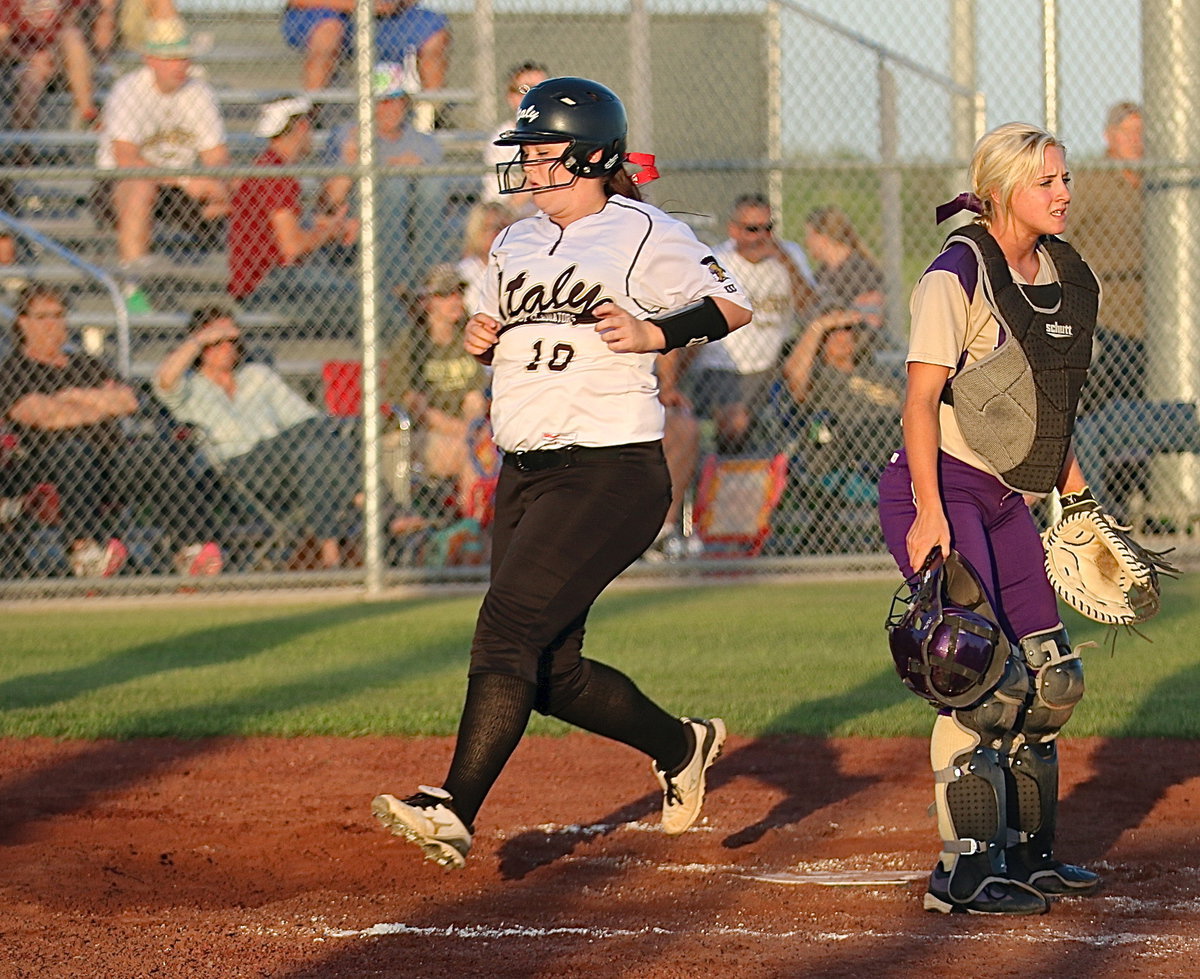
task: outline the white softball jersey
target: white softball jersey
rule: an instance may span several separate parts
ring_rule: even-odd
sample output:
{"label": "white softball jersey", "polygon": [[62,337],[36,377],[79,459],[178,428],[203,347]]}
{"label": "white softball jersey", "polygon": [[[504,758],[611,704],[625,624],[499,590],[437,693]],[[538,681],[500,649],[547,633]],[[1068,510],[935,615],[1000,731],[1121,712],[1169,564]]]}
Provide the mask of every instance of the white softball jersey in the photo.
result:
{"label": "white softball jersey", "polygon": [[722,297],[750,310],[751,303],[735,280],[717,262],[710,247],[700,242],[687,225],[650,205],[614,194],[602,210],[561,228],[543,214],[515,222],[493,242],[480,310],[501,323],[499,340],[494,349],[492,420],[495,442],[506,451],[526,451],[573,445],[596,447],[661,439],[665,415],[657,396],[654,353],[614,353],[595,330],[594,307],[609,300],[641,319],[672,312],[707,296]]}
{"label": "white softball jersey", "polygon": [[[698,349],[694,363],[700,369],[733,371],[744,374],[763,372],[776,367],[784,344],[795,333],[796,319],[791,277],[783,262],[774,256],[755,263],[740,256],[732,240],[727,240],[717,247],[714,253],[723,268],[731,274],[754,303],[754,319],[718,344],[708,344]],[[806,257],[798,244],[786,240],[783,245],[800,272],[812,284],[812,275]]]}

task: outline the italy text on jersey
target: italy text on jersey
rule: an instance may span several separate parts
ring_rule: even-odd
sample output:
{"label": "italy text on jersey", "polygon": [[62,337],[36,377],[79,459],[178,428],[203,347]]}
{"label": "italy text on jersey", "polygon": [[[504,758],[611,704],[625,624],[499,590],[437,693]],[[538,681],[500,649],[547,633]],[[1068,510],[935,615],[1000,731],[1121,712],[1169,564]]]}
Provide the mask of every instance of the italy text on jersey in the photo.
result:
{"label": "italy text on jersey", "polygon": [[595,307],[613,300],[605,292],[603,284],[588,281],[578,274],[577,265],[573,263],[561,271],[549,285],[540,281],[531,281],[529,270],[522,270],[505,282],[500,294],[500,315],[506,329],[533,322],[568,324],[595,323],[597,318],[592,311]]}

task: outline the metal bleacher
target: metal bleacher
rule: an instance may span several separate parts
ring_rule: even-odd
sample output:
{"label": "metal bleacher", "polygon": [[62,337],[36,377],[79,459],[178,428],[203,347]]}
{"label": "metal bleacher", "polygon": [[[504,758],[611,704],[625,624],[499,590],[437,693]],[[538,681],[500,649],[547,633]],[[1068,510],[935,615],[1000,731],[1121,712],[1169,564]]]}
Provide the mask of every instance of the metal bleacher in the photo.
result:
{"label": "metal bleacher", "polygon": [[[12,159],[11,148],[23,147],[36,164],[14,181],[18,218],[31,228],[97,266],[116,270],[115,232],[97,226],[91,207],[94,179],[78,172],[94,167],[98,132],[70,128],[70,99],[63,91],[51,91],[42,102],[41,128],[33,132],[0,130],[0,160]],[[196,59],[221,102],[233,165],[249,165],[264,144],[252,131],[260,106],[269,100],[299,92],[300,58],[280,37],[278,11],[232,13],[186,15],[195,34],[211,36],[211,50]],[[169,242],[155,240],[153,262],[138,277],[154,311],[130,313],[131,372],[145,377],[179,336],[191,309],[208,302],[226,302],[227,261],[224,249],[202,253],[194,250],[172,251]],[[33,280],[54,282],[70,297],[71,323],[82,344],[92,353],[111,353],[117,318],[110,299],[97,283],[34,242],[22,242],[17,264],[0,267],[0,299],[10,302],[24,284]],[[308,338],[291,331],[286,317],[270,312],[238,314],[251,343],[271,349],[278,368],[291,378],[312,380],[325,360],[356,356],[352,340]],[[331,88],[309,94],[323,107],[313,146],[322,147],[332,126],[353,120],[355,95],[343,70]],[[445,145],[448,164],[478,163],[483,135],[465,129],[439,128],[434,135]],[[472,104],[475,94],[464,88],[422,93],[421,101],[437,107]],[[140,63],[135,53],[122,53],[97,85],[100,101],[112,81]],[[319,180],[304,180],[306,191],[316,192]]]}

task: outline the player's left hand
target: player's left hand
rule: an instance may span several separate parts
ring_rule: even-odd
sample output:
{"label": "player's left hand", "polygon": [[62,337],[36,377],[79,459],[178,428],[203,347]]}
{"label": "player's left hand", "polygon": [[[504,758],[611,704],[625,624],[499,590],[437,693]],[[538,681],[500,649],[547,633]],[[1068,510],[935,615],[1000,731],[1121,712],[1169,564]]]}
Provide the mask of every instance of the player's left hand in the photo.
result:
{"label": "player's left hand", "polygon": [[596,307],[591,311],[598,319],[595,329],[611,351],[618,353],[645,353],[661,351],[666,344],[662,330],[655,324],[647,320],[637,318],[615,303],[607,302]]}

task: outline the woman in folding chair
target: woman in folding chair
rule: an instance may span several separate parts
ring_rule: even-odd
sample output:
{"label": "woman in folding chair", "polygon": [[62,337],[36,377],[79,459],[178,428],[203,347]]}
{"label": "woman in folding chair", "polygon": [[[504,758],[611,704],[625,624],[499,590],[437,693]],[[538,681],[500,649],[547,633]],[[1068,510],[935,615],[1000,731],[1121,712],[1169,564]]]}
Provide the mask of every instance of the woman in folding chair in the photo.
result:
{"label": "woman in folding chair", "polygon": [[656,352],[722,337],[750,320],[749,301],[685,224],[642,201],[625,163],[626,115],[620,100],[604,86],[582,78],[556,78],[529,89],[518,110],[516,127],[498,141],[517,150],[512,160],[497,167],[501,193],[531,192],[542,213],[509,226],[493,242],[481,310],[466,325],[466,350],[493,366],[492,420],[496,441],[505,454],[496,495],[491,581],[474,634],[465,705],[451,768],[442,786],[422,786],[408,798],[379,795],[372,810],[392,832],[420,846],[428,858],[449,867],[463,866],[481,804],[523,734],[533,710],[630,745],[647,755],[664,793],[663,828],[669,835],[683,833],[700,814],[707,769],[719,754],[726,734],[722,721],[675,717],[647,698],[625,674],[582,655],[585,621],[595,598],[652,543],[666,515],[672,489],[662,449],[663,415],[653,371]]}
{"label": "woman in folding chair", "polygon": [[231,312],[218,304],[197,309],[191,318],[187,337],[162,361],[154,380],[154,390],[176,418],[198,429],[202,447],[212,465],[264,507],[299,517],[319,540],[321,567],[331,569],[341,565],[341,540],[354,496],[362,485],[360,453],[353,440],[331,419],[288,386],[275,370],[264,364],[244,363],[240,332]]}

